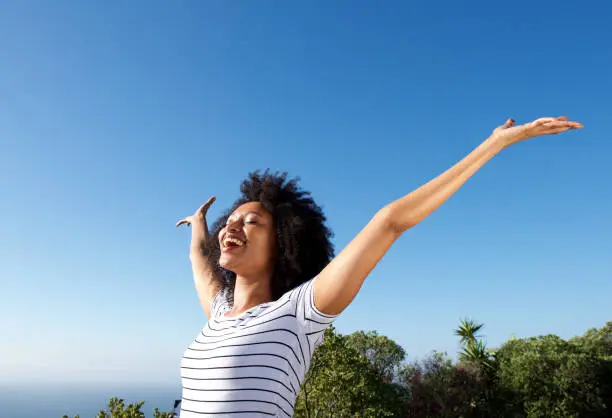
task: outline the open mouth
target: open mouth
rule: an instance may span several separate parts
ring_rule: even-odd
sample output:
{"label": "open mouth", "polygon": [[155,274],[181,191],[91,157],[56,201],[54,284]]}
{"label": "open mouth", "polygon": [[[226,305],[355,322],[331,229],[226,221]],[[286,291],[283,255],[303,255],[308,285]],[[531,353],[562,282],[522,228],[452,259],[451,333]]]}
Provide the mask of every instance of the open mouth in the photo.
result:
{"label": "open mouth", "polygon": [[244,247],[246,245],[245,241],[235,237],[225,237],[222,243],[223,249],[224,250],[230,250]]}

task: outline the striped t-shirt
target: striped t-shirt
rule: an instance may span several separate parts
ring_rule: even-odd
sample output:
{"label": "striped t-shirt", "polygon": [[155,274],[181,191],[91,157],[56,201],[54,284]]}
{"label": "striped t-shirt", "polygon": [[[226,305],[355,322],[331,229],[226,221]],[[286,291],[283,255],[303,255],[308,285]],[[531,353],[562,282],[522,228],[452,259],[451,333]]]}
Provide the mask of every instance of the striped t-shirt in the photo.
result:
{"label": "striped t-shirt", "polygon": [[186,351],[181,363],[182,393],[180,418],[215,416],[241,417],[291,417],[297,395],[310,363],[315,347],[321,343],[324,331],[337,316],[325,315],[317,310],[313,302],[313,279],[288,292],[276,301],[265,303],[252,308],[237,317],[227,317],[223,314],[231,308],[224,291],[219,291],[211,304],[210,319]]}

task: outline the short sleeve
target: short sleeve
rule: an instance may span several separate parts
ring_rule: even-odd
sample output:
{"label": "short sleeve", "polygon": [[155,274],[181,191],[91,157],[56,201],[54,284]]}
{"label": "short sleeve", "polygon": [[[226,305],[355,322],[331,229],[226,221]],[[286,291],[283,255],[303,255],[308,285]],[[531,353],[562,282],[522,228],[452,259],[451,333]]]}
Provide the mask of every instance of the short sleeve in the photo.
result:
{"label": "short sleeve", "polygon": [[291,299],[295,305],[295,312],[298,323],[306,336],[317,345],[322,341],[323,333],[335,320],[339,316],[325,314],[319,311],[314,304],[314,298],[313,283],[315,279],[311,279],[293,290]]}
{"label": "short sleeve", "polygon": [[211,302],[210,307],[210,312],[211,314],[209,319],[213,318],[217,318],[221,311],[222,313],[222,308],[229,304],[227,288],[223,287],[215,295]]}

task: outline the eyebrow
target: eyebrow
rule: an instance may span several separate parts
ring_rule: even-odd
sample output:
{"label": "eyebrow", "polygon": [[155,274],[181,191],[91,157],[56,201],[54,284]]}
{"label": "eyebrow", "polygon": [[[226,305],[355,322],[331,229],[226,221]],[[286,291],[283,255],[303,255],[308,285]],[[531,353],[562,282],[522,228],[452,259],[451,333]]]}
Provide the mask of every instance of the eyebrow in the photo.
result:
{"label": "eyebrow", "polygon": [[[263,215],[259,212],[255,211],[251,211],[244,213],[243,216],[246,216],[250,214],[253,214],[261,217]],[[231,217],[228,218],[232,218],[239,215],[235,213],[229,216]]]}

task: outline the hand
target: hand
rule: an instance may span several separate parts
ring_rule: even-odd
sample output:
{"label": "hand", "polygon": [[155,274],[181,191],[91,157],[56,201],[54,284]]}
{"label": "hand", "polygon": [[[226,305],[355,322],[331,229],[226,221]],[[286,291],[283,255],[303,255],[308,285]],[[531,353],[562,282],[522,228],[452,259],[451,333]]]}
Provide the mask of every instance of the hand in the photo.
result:
{"label": "hand", "polygon": [[565,115],[560,117],[546,117],[537,119],[534,121],[521,125],[515,125],[514,119],[509,119],[502,125],[498,127],[493,131],[492,136],[495,140],[500,141],[504,147],[509,146],[521,141],[534,137],[544,135],[556,134],[573,129],[579,129],[584,126],[578,122],[569,121]]}
{"label": "hand", "polygon": [[190,226],[193,222],[201,219],[205,221],[206,214],[211,205],[213,204],[216,199],[213,195],[213,197],[209,198],[207,202],[200,207],[194,214],[178,221],[176,224],[177,227],[184,224]]}

